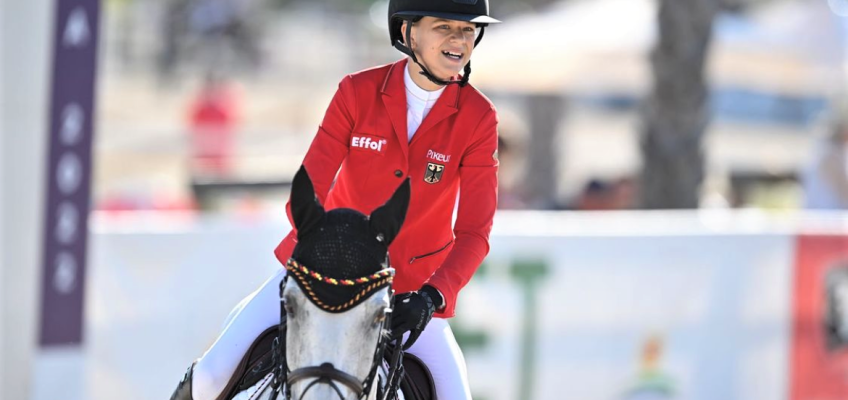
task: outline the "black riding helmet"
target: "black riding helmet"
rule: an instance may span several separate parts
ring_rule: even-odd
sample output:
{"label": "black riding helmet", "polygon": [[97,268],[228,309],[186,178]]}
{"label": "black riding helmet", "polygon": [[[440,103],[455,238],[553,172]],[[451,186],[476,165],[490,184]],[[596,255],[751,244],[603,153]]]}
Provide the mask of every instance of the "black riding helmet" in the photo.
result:
{"label": "black riding helmet", "polygon": [[466,86],[471,73],[470,60],[464,68],[464,74],[460,81],[444,81],[434,76],[420,63],[409,45],[404,42],[401,30],[404,21],[409,21],[405,36],[410,37],[412,24],[421,18],[427,16],[452,20],[465,21],[474,23],[480,28],[480,32],[474,43],[474,48],[481,41],[486,25],[502,22],[489,16],[488,0],[390,0],[388,14],[390,39],[393,46],[408,56],[422,68],[422,74],[436,84],[445,86],[451,83],[457,83],[461,86]]}

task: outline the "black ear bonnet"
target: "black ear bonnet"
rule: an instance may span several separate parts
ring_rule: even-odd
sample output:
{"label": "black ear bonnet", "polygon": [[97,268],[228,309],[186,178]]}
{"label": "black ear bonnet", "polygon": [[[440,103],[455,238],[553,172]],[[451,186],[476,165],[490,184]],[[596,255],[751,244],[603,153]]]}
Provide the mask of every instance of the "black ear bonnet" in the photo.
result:
{"label": "black ear bonnet", "polygon": [[350,279],[367,275],[382,269],[385,262],[388,249],[385,243],[378,240],[376,235],[371,231],[368,218],[364,215],[354,210],[348,209],[335,209],[325,213],[323,222],[320,227],[300,238],[291,256],[300,263],[319,273],[327,274],[335,278]]}
{"label": "black ear bonnet", "polygon": [[336,281],[366,277],[385,268],[387,257],[387,245],[378,239],[371,230],[368,218],[355,210],[345,209],[335,209],[326,213],[320,226],[300,239],[293,252],[292,259],[312,272],[320,274],[322,278],[317,278],[315,274],[300,271],[289,266],[289,276],[294,279],[313,304],[326,311],[336,313],[345,311],[357,305],[366,299],[378,289],[391,284],[391,277],[378,279],[365,283],[349,286],[327,283],[324,279],[331,276]]}

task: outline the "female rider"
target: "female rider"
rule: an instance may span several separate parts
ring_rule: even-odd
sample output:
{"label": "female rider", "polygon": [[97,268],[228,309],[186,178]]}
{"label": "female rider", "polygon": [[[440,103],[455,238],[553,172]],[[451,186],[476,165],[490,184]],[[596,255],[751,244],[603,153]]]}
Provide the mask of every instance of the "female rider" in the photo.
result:
{"label": "female rider", "polygon": [[[389,6],[389,31],[392,45],[408,56],[400,61],[344,76],[303,162],[312,180],[319,200],[327,209],[342,207],[355,209],[367,215],[389,198],[405,177],[411,177],[411,198],[404,226],[389,248],[390,265],[397,270],[393,286],[397,293],[390,334],[396,338],[408,332],[404,347],[424,361],[432,372],[439,400],[471,400],[464,359],[446,319],[454,316],[458,292],[466,285],[489,251],[488,241],[497,202],[497,113],[491,102],[467,82],[471,74],[470,57],[488,24],[501,22],[489,17],[488,0],[391,0]],[[281,271],[237,306],[227,326],[212,347],[191,367],[171,400],[212,400],[221,394],[251,343],[261,332],[279,322],[278,286],[285,273]],[[285,266],[296,243],[296,232],[292,231],[279,245],[274,253]]]}

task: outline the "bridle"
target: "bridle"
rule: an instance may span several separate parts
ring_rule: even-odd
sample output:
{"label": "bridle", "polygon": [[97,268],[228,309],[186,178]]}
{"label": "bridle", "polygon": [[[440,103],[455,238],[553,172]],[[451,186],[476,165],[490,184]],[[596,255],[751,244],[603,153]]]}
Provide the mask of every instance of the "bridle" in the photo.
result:
{"label": "bridle", "polygon": [[[336,383],[340,383],[348,387],[355,393],[359,393],[360,399],[368,394],[367,388],[369,384],[368,377],[364,382],[359,382],[356,377],[337,369],[330,363],[325,363],[318,367],[305,367],[287,373],[286,382],[286,399],[291,398],[291,391],[289,388],[299,381],[304,379],[315,378],[304,390],[303,396],[317,383],[322,383],[330,385],[336,392],[341,400],[345,399]],[[372,371],[376,371],[376,367],[372,366]],[[369,374],[370,379],[374,374]]]}
{"label": "bridle", "polygon": [[[378,342],[371,368],[366,378],[361,381],[356,377],[336,368],[330,363],[324,363],[319,366],[314,366],[299,368],[293,371],[289,370],[284,354],[280,359],[278,370],[280,374],[279,382],[285,382],[283,393],[285,400],[292,400],[291,388],[295,383],[304,380],[314,378],[303,391],[301,398],[316,384],[321,383],[326,384],[333,388],[340,400],[345,399],[337,383],[347,386],[353,393],[357,394],[357,399],[364,399],[371,392],[373,383],[377,381],[375,377],[381,362],[388,340],[382,337]],[[383,399],[389,399],[384,393],[379,393],[378,398]],[[384,392],[391,393],[391,388]],[[378,386],[378,390],[382,390],[382,386]]]}
{"label": "bridle", "polygon": [[[389,341],[388,336],[383,334],[385,328],[390,325],[391,314],[394,297],[390,298],[390,307],[385,310],[385,316],[382,320],[380,330],[381,334],[377,344],[369,373],[364,380],[336,368],[330,363],[324,363],[319,366],[311,366],[290,370],[284,353],[286,324],[282,323],[287,317],[283,292],[289,276],[295,277],[305,290],[308,298],[319,307],[326,310],[343,311],[352,307],[364,296],[369,296],[379,289],[391,285],[395,271],[391,268],[385,268],[370,276],[354,279],[336,279],[324,276],[290,259],[285,267],[290,273],[280,283],[281,320],[278,336],[274,341],[273,357],[276,365],[272,386],[278,394],[282,394],[284,400],[292,400],[291,388],[295,384],[306,379],[313,379],[306,387],[301,395],[301,399],[314,386],[320,383],[328,385],[338,394],[340,400],[345,400],[338,384],[344,385],[357,395],[357,399],[363,400],[372,391],[376,376]],[[317,280],[337,286],[366,286],[353,299],[339,306],[330,306],[323,303],[311,289],[306,279]],[[403,373],[400,364],[401,348],[399,338],[394,348],[398,349],[393,356],[388,375],[388,386],[378,385],[378,399],[389,400],[391,395],[396,392],[399,385],[400,377]]]}

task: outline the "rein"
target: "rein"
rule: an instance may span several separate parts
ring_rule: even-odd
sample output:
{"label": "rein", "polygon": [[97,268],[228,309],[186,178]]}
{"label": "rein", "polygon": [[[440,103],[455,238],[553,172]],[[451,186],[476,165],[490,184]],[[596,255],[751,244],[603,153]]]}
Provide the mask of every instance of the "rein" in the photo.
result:
{"label": "rein", "polygon": [[[285,267],[291,274],[286,276],[280,283],[281,322],[286,320],[285,302],[282,295],[289,276],[293,276],[313,304],[326,311],[335,312],[346,311],[381,288],[391,285],[396,270],[389,268],[385,268],[371,275],[354,279],[337,279],[325,276],[302,265],[290,258]],[[371,391],[389,339],[382,332],[390,323],[392,309],[388,308],[380,329],[381,335],[376,347],[371,369],[363,381],[348,373],[337,369],[330,363],[300,368],[293,371],[289,370],[285,354],[281,352],[285,347],[285,324],[281,323],[278,335],[274,342],[274,356],[277,367],[274,372],[274,378],[272,386],[278,394],[284,385],[283,395],[285,400],[292,400],[291,387],[300,380],[315,378],[306,387],[301,397],[316,384],[321,383],[329,385],[338,395],[340,400],[345,400],[337,382],[347,387],[357,394],[357,399],[364,399]],[[348,301],[342,304],[333,306],[325,304],[316,294],[312,288],[310,280],[317,281],[336,286],[366,286]],[[378,399],[389,400],[391,393],[397,393],[400,377],[403,373],[400,365],[401,347],[398,341],[388,373],[388,384],[386,388],[378,386]]]}

